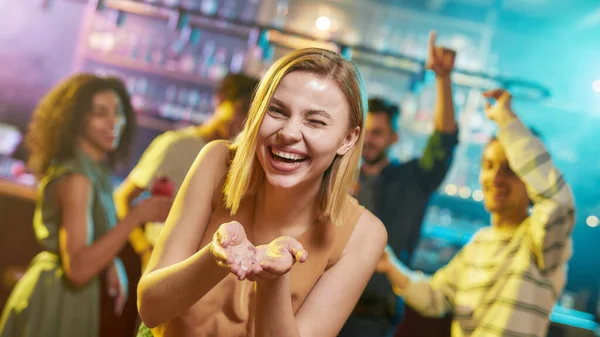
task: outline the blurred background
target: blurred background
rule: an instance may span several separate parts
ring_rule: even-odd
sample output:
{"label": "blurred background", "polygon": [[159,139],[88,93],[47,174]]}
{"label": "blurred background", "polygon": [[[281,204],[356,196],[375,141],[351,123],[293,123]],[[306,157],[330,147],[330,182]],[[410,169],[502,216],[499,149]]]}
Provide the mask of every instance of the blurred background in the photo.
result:
{"label": "blurred background", "polygon": [[[503,85],[515,94],[515,108],[524,121],[539,132],[557,164],[573,187],[577,204],[577,222],[573,235],[574,255],[570,263],[568,283],[560,303],[562,307],[577,310],[581,318],[597,321],[600,314],[600,250],[597,245],[600,241],[600,161],[598,135],[600,125],[600,0],[149,0],[141,1],[119,0],[92,1],[62,0],[0,0],[0,177],[0,186],[15,190],[16,199],[3,198],[0,205],[0,254],[4,256],[0,268],[16,263],[27,263],[38,251],[7,251],[7,240],[33,242],[28,215],[15,215],[7,210],[21,207],[25,213],[35,196],[29,187],[34,183],[22,166],[28,155],[20,142],[37,102],[54,84],[75,71],[87,71],[123,77],[134,99],[139,125],[131,166],[121,168],[114,180],[122,179],[154,137],[167,130],[204,122],[213,110],[211,94],[221,78],[230,71],[258,75],[279,57],[298,47],[317,46],[335,50],[356,61],[365,79],[369,94],[387,96],[402,107],[400,140],[393,150],[393,156],[403,162],[421,153],[432,127],[434,80],[423,68],[430,29],[438,31],[438,44],[457,50],[457,66],[453,78],[460,133],[460,141],[450,173],[431,202],[413,267],[430,273],[444,265],[478,228],[489,225],[489,214],[484,210],[478,178],[482,146],[496,130],[482,114],[481,91]],[[3,288],[2,302],[9,292]]]}

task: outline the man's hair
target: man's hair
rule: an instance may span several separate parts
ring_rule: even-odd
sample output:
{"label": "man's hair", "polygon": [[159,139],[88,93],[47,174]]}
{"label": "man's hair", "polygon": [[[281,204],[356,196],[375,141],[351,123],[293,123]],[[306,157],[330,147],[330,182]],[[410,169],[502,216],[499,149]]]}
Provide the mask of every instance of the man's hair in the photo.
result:
{"label": "man's hair", "polygon": [[232,101],[243,100],[250,101],[255,91],[258,84],[258,79],[241,74],[230,73],[222,79],[216,93],[222,101]]}
{"label": "man's hair", "polygon": [[401,112],[399,107],[388,100],[384,98],[380,97],[374,97],[368,100],[368,112],[372,114],[385,114],[387,117],[391,127],[394,131],[396,128],[397,120],[399,117]]}

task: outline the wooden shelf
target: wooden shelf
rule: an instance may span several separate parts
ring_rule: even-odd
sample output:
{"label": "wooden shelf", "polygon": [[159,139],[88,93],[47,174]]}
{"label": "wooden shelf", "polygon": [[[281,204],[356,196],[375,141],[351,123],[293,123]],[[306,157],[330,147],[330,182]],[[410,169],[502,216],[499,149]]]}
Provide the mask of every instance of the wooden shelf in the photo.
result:
{"label": "wooden shelf", "polygon": [[[418,74],[421,78],[424,71],[424,60],[419,60],[409,56],[393,52],[380,51],[365,45],[349,45],[341,41],[330,39],[323,39],[298,31],[294,31],[255,22],[249,22],[215,16],[208,16],[197,10],[187,10],[181,7],[167,7],[136,2],[129,0],[104,0],[104,7],[134,14],[161,18],[169,21],[169,26],[174,30],[182,24],[187,24],[227,34],[250,38],[253,31],[258,30],[269,33],[278,39],[269,39],[269,43],[284,46],[288,48],[293,39],[313,40],[317,43],[325,45],[325,49],[340,50],[348,48],[355,57],[367,65],[381,67],[400,72]],[[477,72],[455,69],[453,73],[453,79],[460,85],[486,89],[490,86],[498,86],[508,88],[514,92],[512,96],[535,100],[551,97],[551,91],[541,84],[519,79],[499,77],[485,72]]]}
{"label": "wooden shelf", "polygon": [[182,72],[168,70],[157,68],[149,64],[139,61],[133,60],[120,56],[107,53],[89,52],[84,52],[83,59],[108,65],[130,69],[160,76],[175,80],[183,81],[214,89],[218,86],[218,82],[200,76],[195,74],[190,74]]}
{"label": "wooden shelf", "polygon": [[188,16],[190,25],[209,30],[211,30],[243,38],[248,38],[252,30],[257,28],[250,24],[234,23],[215,16],[208,16],[196,11],[190,11],[180,8],[171,8],[148,4],[135,2],[128,0],[104,0],[104,7],[132,14],[154,17],[166,20],[172,23],[171,26],[177,26],[184,16]]}

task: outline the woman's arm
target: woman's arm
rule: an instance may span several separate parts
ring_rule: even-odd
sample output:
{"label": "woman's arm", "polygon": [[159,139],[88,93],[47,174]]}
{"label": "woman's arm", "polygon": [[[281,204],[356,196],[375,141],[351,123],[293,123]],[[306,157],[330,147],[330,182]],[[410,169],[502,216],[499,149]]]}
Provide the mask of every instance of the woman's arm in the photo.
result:
{"label": "woman's arm", "polygon": [[177,196],[145,272],[138,285],[138,309],[145,324],[150,327],[166,322],[182,314],[201,298],[228,274],[228,269],[219,267],[211,251],[212,242],[198,250],[213,211],[212,200],[214,194],[227,170],[228,144],[224,141],[216,141],[208,144],[203,148],[187,176]]}
{"label": "woman's arm", "polygon": [[339,261],[325,272],[313,288],[294,318],[290,293],[290,284],[289,273],[270,280],[257,282],[257,302],[256,335],[265,337],[274,336],[313,336],[332,337],[336,336],[356,304],[374,270],[378,260],[381,256],[387,241],[387,234],[382,222],[369,212],[365,211],[359,220],[349,240]]}
{"label": "woman's arm", "polygon": [[144,221],[153,221],[165,218],[171,203],[168,198],[154,198],[150,199],[139,206],[112,229],[94,242],[89,242],[88,231],[93,225],[89,212],[89,203],[92,197],[92,185],[88,178],[78,173],[73,173],[63,178],[58,184],[58,202],[60,206],[62,215],[62,222],[59,231],[59,242],[60,252],[67,277],[77,286],[82,286],[95,277],[112,262],[124,245],[131,230]]}

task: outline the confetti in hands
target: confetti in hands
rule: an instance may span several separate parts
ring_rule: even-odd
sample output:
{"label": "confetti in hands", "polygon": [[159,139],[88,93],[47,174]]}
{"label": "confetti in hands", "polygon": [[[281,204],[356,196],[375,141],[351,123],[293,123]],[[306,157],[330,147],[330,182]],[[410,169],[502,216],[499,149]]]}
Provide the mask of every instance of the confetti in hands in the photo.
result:
{"label": "confetti in hands", "polygon": [[277,238],[268,244],[255,247],[248,239],[242,225],[236,221],[232,221],[221,225],[214,235],[211,248],[211,252],[220,266],[225,268],[229,268],[231,273],[237,276],[239,280],[248,279],[252,281],[258,281],[267,279],[271,279],[289,272],[296,262],[302,263],[306,261],[308,254],[301,244],[293,238],[288,236],[284,236]]}

